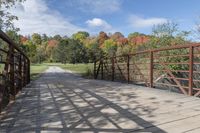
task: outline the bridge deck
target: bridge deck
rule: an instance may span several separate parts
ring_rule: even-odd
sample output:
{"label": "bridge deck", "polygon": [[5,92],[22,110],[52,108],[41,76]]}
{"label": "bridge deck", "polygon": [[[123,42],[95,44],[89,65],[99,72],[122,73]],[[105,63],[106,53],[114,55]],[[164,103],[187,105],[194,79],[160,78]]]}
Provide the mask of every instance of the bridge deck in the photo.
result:
{"label": "bridge deck", "polygon": [[30,133],[35,132],[39,133],[48,132],[48,133],[55,132],[107,132],[111,133],[122,132],[172,132],[172,133],[185,132],[200,133],[200,99],[183,95],[160,90],[119,83],[103,81],[84,79],[70,73],[63,73],[64,70],[57,67],[51,67],[40,78],[24,89],[15,102],[8,111],[8,114],[0,120],[0,132],[2,133],[6,132],[19,133],[25,132]]}

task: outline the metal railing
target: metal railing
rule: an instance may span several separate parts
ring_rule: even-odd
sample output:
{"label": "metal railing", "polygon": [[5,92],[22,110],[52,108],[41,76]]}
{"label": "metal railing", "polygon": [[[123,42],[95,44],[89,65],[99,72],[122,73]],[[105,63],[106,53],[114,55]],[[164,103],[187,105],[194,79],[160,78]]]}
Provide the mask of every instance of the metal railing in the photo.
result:
{"label": "metal railing", "polygon": [[94,63],[94,79],[103,79],[115,81],[125,81],[125,82],[138,84],[165,89],[169,89],[173,91],[177,91],[187,95],[193,96],[200,96],[200,44],[190,44],[186,45],[182,45],[165,48],[155,49],[139,52],[133,54],[111,57],[106,57],[102,58]]}
{"label": "metal railing", "polygon": [[28,57],[18,48],[17,44],[7,36],[4,32],[0,30],[0,114],[2,109],[3,108],[8,104],[10,100],[14,100],[17,93],[25,86],[30,82],[30,62]]}

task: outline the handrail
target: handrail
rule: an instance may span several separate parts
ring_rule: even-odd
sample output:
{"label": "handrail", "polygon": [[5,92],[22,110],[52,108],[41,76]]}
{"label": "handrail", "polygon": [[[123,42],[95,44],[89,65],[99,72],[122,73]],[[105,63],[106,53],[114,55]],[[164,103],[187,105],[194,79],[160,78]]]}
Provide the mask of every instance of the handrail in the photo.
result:
{"label": "handrail", "polygon": [[1,29],[0,32],[0,39],[2,39],[2,41],[7,42],[4,44],[3,42],[3,45],[7,45],[6,50],[3,46],[3,48],[0,48],[0,65],[2,65],[3,69],[1,69],[0,74],[0,114],[3,107],[4,108],[9,102],[11,100],[15,99],[16,94],[20,91],[21,91],[23,87],[30,83],[30,61],[29,59],[23,51],[17,46],[15,42],[8,37]]}
{"label": "handrail", "polygon": [[[200,71],[200,56],[198,56],[200,52],[200,43],[189,43],[189,44],[166,47],[162,48],[146,50],[130,54],[116,56],[110,57],[104,57],[100,59],[100,62],[94,61],[94,78],[106,79],[114,81],[116,80],[118,81],[120,80],[135,83],[144,84],[150,87],[155,87],[161,83],[158,82],[170,82],[168,87],[172,87],[177,86],[181,93],[189,95],[200,96],[200,90],[194,88],[200,88],[200,74],[195,72]],[[171,81],[167,80],[166,81],[167,77],[171,77]],[[188,78],[188,82],[183,81],[186,78]],[[173,50],[177,50],[177,52],[169,52]],[[178,52],[178,50],[182,50],[185,52]],[[164,56],[163,51],[167,51]],[[110,66],[111,67],[103,68],[106,66]],[[184,74],[186,70],[188,74]],[[187,84],[187,88],[183,87]],[[163,58],[157,58],[161,56]],[[156,81],[158,83],[156,86]],[[97,74],[101,73],[101,75]],[[97,67],[95,67],[98,66],[98,70]]]}
{"label": "handrail", "polygon": [[1,30],[0,31],[0,35],[1,39],[8,43],[9,44],[10,44],[17,50],[22,54],[24,55],[22,56],[25,56],[29,61],[29,59],[23,51],[17,47],[16,43],[12,40]]}

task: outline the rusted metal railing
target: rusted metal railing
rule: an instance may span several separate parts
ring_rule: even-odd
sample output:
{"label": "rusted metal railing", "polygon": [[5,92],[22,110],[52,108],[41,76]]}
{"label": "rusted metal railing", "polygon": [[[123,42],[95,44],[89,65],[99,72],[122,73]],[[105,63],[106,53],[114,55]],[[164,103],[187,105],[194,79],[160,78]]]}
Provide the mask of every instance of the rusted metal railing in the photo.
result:
{"label": "rusted metal railing", "polygon": [[4,32],[0,30],[0,114],[2,109],[3,108],[8,104],[10,100],[14,100],[16,95],[24,86],[30,82],[30,62],[28,58],[18,47]]}
{"label": "rusted metal railing", "polygon": [[189,95],[200,96],[200,44],[189,44],[187,45],[182,45],[165,48],[155,49],[139,52],[132,54],[112,57],[108,58],[108,57],[101,58],[101,59],[95,62],[94,69],[94,79],[102,79],[116,81],[121,81],[149,86],[150,87],[155,87],[165,89],[169,89],[173,91],[177,91]]}

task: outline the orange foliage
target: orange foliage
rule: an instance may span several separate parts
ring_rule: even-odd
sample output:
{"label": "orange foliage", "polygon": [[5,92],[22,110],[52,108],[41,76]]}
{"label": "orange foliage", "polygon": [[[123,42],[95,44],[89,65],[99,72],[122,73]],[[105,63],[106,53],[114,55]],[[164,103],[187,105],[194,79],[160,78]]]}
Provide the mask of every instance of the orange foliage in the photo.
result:
{"label": "orange foliage", "polygon": [[20,36],[20,41],[22,44],[26,43],[27,40],[28,42],[28,38],[23,36]]}
{"label": "orange foliage", "polygon": [[101,31],[99,34],[98,38],[98,42],[100,45],[101,46],[102,46],[105,40],[109,39],[109,38],[106,33]]}
{"label": "orange foliage", "polygon": [[141,35],[143,36],[138,36],[134,37],[129,40],[132,45],[140,45],[145,43],[149,41],[151,39],[147,36]]}
{"label": "orange foliage", "polygon": [[128,39],[123,37],[119,37],[121,38],[117,39],[117,45],[119,46],[123,46],[127,44],[128,44]]}
{"label": "orange foliage", "polygon": [[56,40],[49,40],[48,43],[47,47],[52,48],[56,47],[57,46],[59,42]]}

